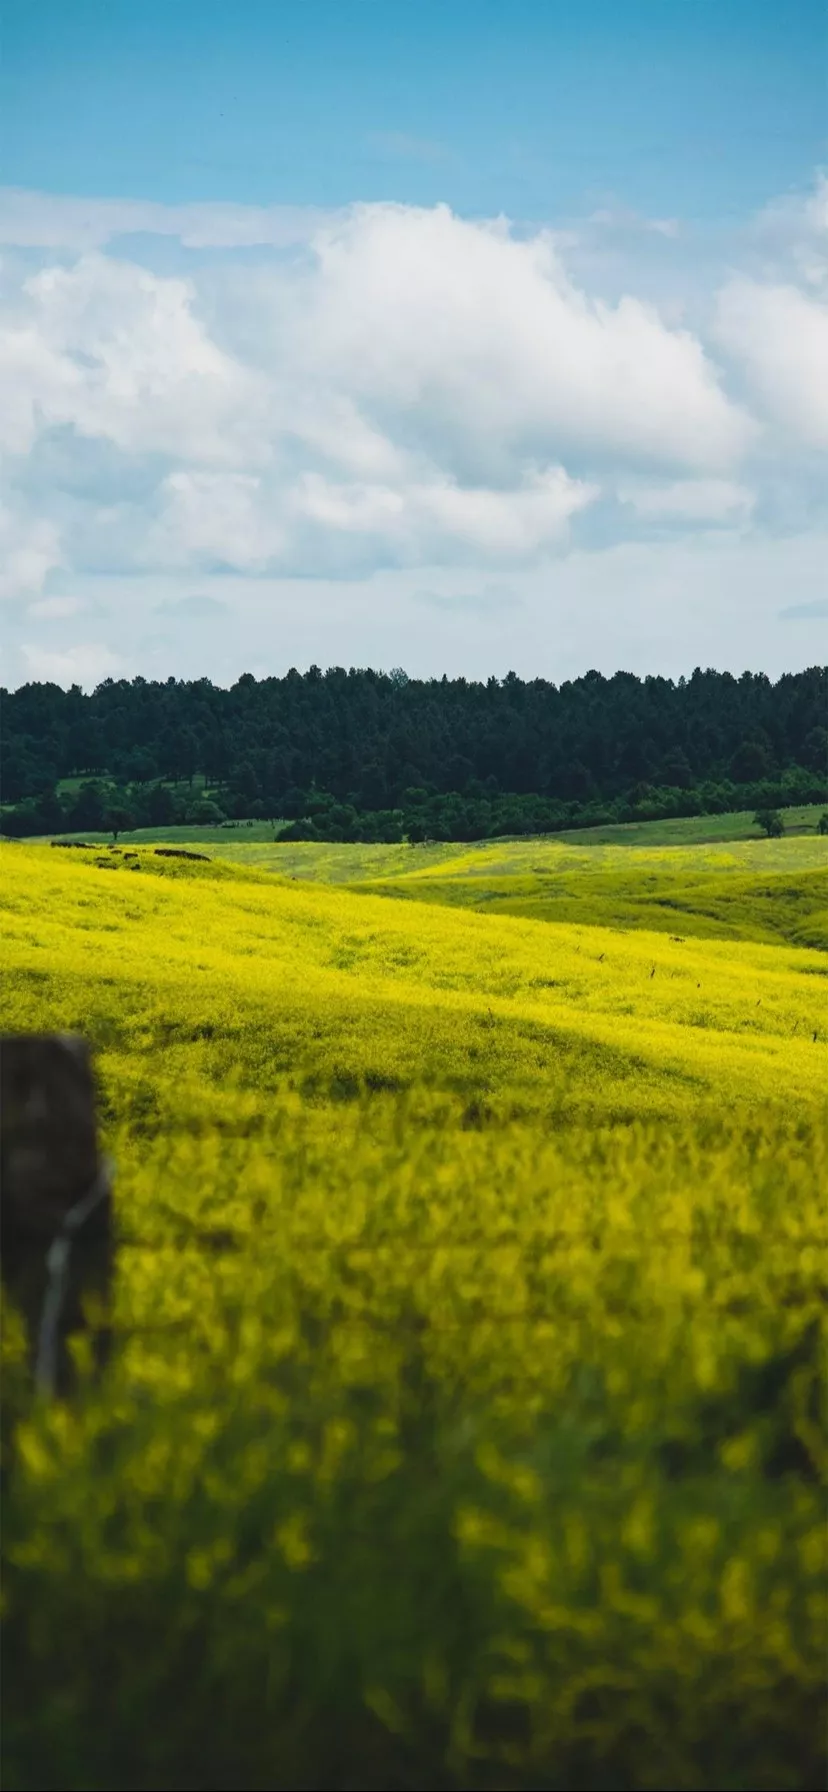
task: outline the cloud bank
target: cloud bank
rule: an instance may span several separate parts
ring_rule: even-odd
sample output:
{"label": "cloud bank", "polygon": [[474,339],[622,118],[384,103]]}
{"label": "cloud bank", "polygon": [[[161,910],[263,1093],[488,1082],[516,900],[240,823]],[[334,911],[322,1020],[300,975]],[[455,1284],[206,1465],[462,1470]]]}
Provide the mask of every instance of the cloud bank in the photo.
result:
{"label": "cloud bank", "polygon": [[[0,592],[13,619],[26,613],[42,629],[73,629],[86,584],[163,579],[165,625],[193,628],[199,617],[183,602],[191,578],[362,582],[409,570],[436,595],[434,618],[488,613],[457,604],[457,592],[485,588],[489,570],[508,572],[517,612],[542,567],[621,546],[751,540],[822,527],[820,461],[828,445],[828,182],[820,178],[809,195],[769,206],[744,234],[744,267],[723,267],[695,328],[635,289],[636,257],[629,260],[629,290],[612,297],[576,278],[564,238],[551,230],[460,218],[444,206],[356,205],[336,214],[223,205],[183,207],[0,193],[0,435],[5,504],[0,513]],[[21,673],[88,678],[139,660],[114,609],[112,643],[19,642]],[[654,220],[647,234],[682,286],[682,231],[675,221]],[[220,595],[204,591],[212,634],[221,627]],[[387,615],[377,613],[378,646],[387,638]]]}

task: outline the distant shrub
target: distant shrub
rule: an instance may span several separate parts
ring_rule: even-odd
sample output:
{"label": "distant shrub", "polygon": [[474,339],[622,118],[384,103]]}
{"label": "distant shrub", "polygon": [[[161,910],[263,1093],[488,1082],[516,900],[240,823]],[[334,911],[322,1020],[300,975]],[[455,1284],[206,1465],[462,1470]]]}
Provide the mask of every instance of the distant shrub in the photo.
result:
{"label": "distant shrub", "polygon": [[225,821],[226,817],[225,811],[212,799],[202,797],[188,807],[185,818],[186,822],[201,826],[219,825]]}

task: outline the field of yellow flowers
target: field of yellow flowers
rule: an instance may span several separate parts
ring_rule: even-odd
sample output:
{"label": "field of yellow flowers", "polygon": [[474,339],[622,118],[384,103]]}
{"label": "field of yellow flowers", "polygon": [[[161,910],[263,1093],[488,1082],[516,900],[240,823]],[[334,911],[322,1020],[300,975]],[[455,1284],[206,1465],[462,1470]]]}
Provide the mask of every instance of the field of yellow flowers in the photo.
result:
{"label": "field of yellow flowers", "polygon": [[[819,861],[666,866],[696,892],[671,930],[645,924],[659,871],[626,861],[624,910],[610,859],[584,866],[586,918],[573,918],[578,867],[567,861],[566,914],[543,886],[540,912],[456,898],[473,877],[447,853],[442,887],[415,901],[403,884],[436,872],[417,858],[361,869],[373,888],[276,875],[263,864],[162,859],[150,849],[77,851],[10,845],[2,856],[4,1030],[78,1029],[96,1045],[102,1122],[115,1163],[119,1252],[113,1364],[72,1407],[31,1402],[16,1314],[5,1313],[4,1784],[7,1788],[592,1788],[817,1788],[824,1774],[826,1607],[824,1317],[828,1164],[828,1008],[818,886],[793,897],[796,881],[820,876]],[[489,879],[550,878],[550,856],[530,841],[484,868]],[[733,876],[711,905],[720,932],[693,931],[703,883]],[[802,922],[773,926],[766,885],[777,874]]]}

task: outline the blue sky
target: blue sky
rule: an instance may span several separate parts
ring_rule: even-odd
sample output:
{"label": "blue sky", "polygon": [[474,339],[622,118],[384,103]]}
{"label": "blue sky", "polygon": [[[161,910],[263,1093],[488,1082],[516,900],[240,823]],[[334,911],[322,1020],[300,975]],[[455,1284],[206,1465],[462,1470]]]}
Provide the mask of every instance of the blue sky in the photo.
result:
{"label": "blue sky", "polygon": [[678,673],[696,663],[762,663],[771,673],[824,655],[825,453],[828,446],[828,185],[828,14],[817,0],[233,0],[3,0],[0,42],[0,374],[4,635],[13,679],[175,671],[224,677],[311,662],[405,663],[414,672],[531,670],[568,677],[590,663]]}
{"label": "blue sky", "polygon": [[805,178],[828,155],[825,0],[228,0],[3,0],[4,178],[9,185],[180,202],[217,199],[339,206],[357,199],[449,204],[464,213],[532,218],[584,208],[611,190],[636,210],[711,218],[743,213]]}

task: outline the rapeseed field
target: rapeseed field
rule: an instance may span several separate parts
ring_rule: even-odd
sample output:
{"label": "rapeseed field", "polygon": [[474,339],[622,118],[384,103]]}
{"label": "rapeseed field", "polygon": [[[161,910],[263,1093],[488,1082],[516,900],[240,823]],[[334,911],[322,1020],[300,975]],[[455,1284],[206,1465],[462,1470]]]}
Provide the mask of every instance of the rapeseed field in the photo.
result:
{"label": "rapeseed field", "polygon": [[660,851],[595,847],[590,853],[559,847],[512,856],[508,853],[460,854],[437,865],[360,881],[359,888],[389,896],[543,920],[568,921],[706,937],[801,945],[828,951],[828,852],[823,841],[771,842],[729,849],[668,849]]}
{"label": "rapeseed field", "polygon": [[[27,1787],[813,1788],[824,1781],[826,1606],[824,1314],[828,1169],[826,954],[781,933],[738,938],[736,910],[766,914],[768,902],[746,886],[729,908],[728,938],[641,925],[614,926],[591,886],[587,920],[473,910],[448,890],[402,901],[407,864],[386,892],[276,877],[253,865],[160,859],[150,851],[73,853],[10,845],[2,856],[4,1030],[77,1029],[96,1045],[102,1123],[115,1164],[119,1247],[113,1363],[70,1407],[31,1400],[17,1315],[4,1315],[7,1445],[5,1507],[5,1785]],[[778,875],[795,880],[820,868],[782,863]]]}

